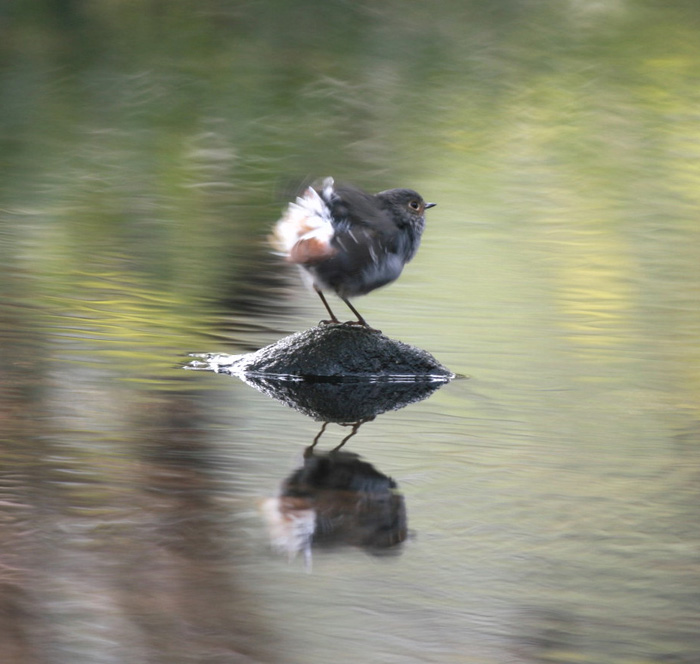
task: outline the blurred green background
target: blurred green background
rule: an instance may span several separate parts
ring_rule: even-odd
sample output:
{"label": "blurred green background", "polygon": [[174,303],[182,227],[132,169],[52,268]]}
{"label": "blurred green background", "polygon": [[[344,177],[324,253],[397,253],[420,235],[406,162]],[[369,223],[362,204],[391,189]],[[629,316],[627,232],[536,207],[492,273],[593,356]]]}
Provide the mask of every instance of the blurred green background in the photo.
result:
{"label": "blurred green background", "polygon": [[[27,0],[0,4],[0,421],[3,431],[0,489],[0,633],[8,663],[41,662],[487,662],[696,663],[700,654],[697,598],[700,387],[700,4],[689,0],[312,1],[146,0]],[[360,555],[327,555],[310,578],[269,555],[254,501],[273,492],[301,445],[312,440],[317,426],[230,379],[179,370],[189,351],[246,352],[313,324],[323,315],[320,304],[270,252],[265,239],[283,207],[305,183],[327,174],[373,191],[408,186],[439,205],[429,212],[423,246],[399,282],[360,301],[357,308],[385,333],[428,349],[454,371],[472,376],[441,390],[432,400],[362,427],[352,445],[406,488],[410,525],[419,535],[402,557],[380,565]]]}

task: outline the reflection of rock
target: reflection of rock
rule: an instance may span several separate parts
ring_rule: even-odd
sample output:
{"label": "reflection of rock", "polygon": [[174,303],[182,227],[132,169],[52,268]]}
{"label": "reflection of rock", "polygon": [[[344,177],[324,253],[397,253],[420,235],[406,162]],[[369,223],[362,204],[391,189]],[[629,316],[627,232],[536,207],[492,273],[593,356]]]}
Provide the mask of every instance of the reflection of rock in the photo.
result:
{"label": "reflection of rock", "polygon": [[425,351],[388,338],[378,332],[363,327],[340,324],[320,326],[288,337],[253,353],[238,356],[202,355],[187,368],[208,370],[235,375],[262,392],[317,420],[336,422],[352,422],[369,419],[386,411],[395,410],[427,397],[455,376]]}
{"label": "reflection of rock", "polygon": [[270,379],[260,376],[240,376],[245,382],[271,397],[316,420],[331,422],[351,422],[370,419],[386,411],[400,409],[412,403],[426,398],[443,385],[445,381],[413,381],[409,382],[389,381],[331,381],[319,382]]}
{"label": "reflection of rock", "polygon": [[190,368],[208,368],[214,371],[236,374],[259,375],[265,377],[324,378],[403,379],[435,379],[447,381],[455,376],[426,351],[389,338],[379,332],[357,325],[340,324],[319,326],[287,337],[275,343],[250,354],[238,356],[209,355],[203,356],[206,362],[191,363]]}
{"label": "reflection of rock", "polygon": [[354,454],[336,450],[323,454],[316,454],[310,447],[305,455],[304,465],[287,478],[282,485],[280,496],[265,500],[262,507],[274,547],[292,557],[301,551],[310,565],[311,546],[353,545],[375,553],[388,552],[405,540],[407,532],[405,504],[394,481]]}

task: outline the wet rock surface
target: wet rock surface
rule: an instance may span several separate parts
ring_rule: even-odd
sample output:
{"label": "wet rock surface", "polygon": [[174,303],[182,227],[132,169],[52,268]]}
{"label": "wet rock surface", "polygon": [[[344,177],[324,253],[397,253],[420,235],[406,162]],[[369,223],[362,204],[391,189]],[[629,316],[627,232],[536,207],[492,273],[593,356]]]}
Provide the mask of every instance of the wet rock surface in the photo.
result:
{"label": "wet rock surface", "polygon": [[426,351],[389,338],[377,331],[355,325],[340,324],[320,326],[291,335],[255,352],[243,355],[203,354],[186,368],[211,371],[235,376],[266,395],[314,419],[325,422],[348,423],[367,421],[384,412],[399,409],[428,397],[456,376]]}
{"label": "wet rock surface", "polygon": [[310,379],[350,380],[359,378],[370,379],[436,379],[449,380],[455,376],[426,351],[389,338],[378,331],[355,325],[340,324],[319,326],[284,338],[251,354],[231,357],[229,365],[225,363],[225,356],[209,357],[210,361],[217,359],[218,370],[232,373],[261,374],[265,376],[291,376]]}

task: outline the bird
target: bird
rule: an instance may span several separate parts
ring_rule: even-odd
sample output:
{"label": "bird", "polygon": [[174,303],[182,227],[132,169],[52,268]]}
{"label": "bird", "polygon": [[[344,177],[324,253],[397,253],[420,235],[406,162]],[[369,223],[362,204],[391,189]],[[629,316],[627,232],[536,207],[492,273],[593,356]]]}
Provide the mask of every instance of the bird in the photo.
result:
{"label": "bird", "polygon": [[274,228],[270,241],[277,253],[300,268],[304,282],[318,294],[331,319],[321,323],[340,323],[325,297],[324,292],[336,293],[358,319],[346,323],[372,328],[351,303],[350,298],[366,294],[398,279],[404,267],[416,254],[425,225],[425,211],[437,204],[426,202],[415,190],[403,188],[391,189],[372,195],[350,185],[336,184],[332,177],[326,177],[319,185],[307,187],[286,209]]}

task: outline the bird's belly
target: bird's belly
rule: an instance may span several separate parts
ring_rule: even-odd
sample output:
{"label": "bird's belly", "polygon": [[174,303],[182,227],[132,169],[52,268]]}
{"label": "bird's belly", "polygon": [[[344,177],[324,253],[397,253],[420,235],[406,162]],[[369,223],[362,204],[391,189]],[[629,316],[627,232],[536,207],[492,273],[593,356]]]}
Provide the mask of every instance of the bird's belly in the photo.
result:
{"label": "bird's belly", "polygon": [[321,290],[333,291],[341,297],[350,298],[366,294],[395,280],[400,276],[404,263],[397,254],[388,254],[378,261],[370,261],[360,267],[350,269],[332,260],[317,265],[305,267],[306,271],[311,278],[311,285]]}

